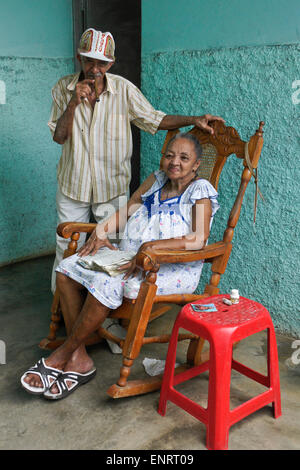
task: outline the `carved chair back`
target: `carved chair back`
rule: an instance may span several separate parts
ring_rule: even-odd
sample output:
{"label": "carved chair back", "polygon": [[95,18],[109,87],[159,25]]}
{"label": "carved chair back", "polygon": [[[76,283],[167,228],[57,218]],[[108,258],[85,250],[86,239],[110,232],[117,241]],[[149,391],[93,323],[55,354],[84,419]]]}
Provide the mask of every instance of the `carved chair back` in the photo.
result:
{"label": "carved chair back", "polygon": [[[208,180],[217,189],[222,170],[227,159],[231,154],[235,154],[239,159],[245,159],[245,148],[246,142],[241,139],[235,128],[227,126],[220,121],[214,121],[211,125],[214,129],[214,134],[212,135],[195,127],[188,132],[192,134],[198,139],[201,144],[203,151],[201,164],[198,170],[198,176]],[[249,142],[249,151],[252,167],[256,169],[262,146],[262,129],[265,123],[261,122],[259,128]],[[173,136],[180,132],[178,128],[177,130],[168,131],[161,152],[163,155],[165,153],[168,143]]]}
{"label": "carved chair back", "polygon": [[[207,179],[217,190],[220,176],[227,159],[231,154],[235,154],[238,158],[243,159],[244,167],[241,177],[240,186],[228,219],[227,226],[225,229],[222,242],[226,248],[222,256],[216,256],[204,261],[212,263],[212,272],[209,284],[205,286],[205,294],[214,295],[219,292],[218,285],[220,280],[220,276],[225,272],[232,246],[231,242],[234,234],[234,230],[239,218],[244,195],[248,184],[252,176],[254,176],[258,191],[256,170],[260,156],[263,144],[263,130],[264,122],[260,122],[259,127],[255,133],[248,142],[242,140],[235,128],[226,125],[220,121],[214,121],[211,125],[214,130],[213,136],[195,127],[188,132],[195,135],[201,144],[203,149],[202,161],[198,171],[198,177]],[[180,132],[179,130],[168,131],[162,150],[162,154],[165,153],[168,143],[173,136]],[[219,241],[213,246],[218,246]]]}

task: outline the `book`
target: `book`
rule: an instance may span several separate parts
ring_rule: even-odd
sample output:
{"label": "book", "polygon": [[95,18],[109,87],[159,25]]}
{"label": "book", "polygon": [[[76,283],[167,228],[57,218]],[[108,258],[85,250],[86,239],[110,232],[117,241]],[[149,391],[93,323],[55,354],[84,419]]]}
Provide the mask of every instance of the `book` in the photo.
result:
{"label": "book", "polygon": [[123,272],[117,269],[132,260],[136,254],[134,251],[130,251],[112,250],[106,247],[102,247],[95,255],[89,255],[82,257],[80,257],[77,261],[78,264],[87,269],[95,271],[104,272],[113,277],[121,274]]}

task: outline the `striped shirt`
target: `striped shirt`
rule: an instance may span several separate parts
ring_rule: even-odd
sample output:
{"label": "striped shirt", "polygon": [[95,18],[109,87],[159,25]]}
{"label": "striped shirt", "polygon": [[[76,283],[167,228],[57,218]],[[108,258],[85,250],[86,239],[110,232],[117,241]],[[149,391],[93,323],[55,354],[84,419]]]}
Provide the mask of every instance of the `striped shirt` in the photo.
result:
{"label": "striped shirt", "polygon": [[[57,176],[60,188],[63,194],[75,200],[94,203],[99,203],[108,201],[119,195],[127,193],[131,177],[132,136],[130,123],[131,122],[144,131],[155,134],[161,121],[166,114],[160,111],[155,110],[137,87],[127,80],[117,75],[106,73],[106,86],[95,105],[94,110],[87,99],[76,107],[71,137],[62,145],[62,154],[58,165]],[[48,125],[53,135],[58,120],[67,107],[79,78],[80,73],[62,77],[53,88],[52,93],[53,102]]]}

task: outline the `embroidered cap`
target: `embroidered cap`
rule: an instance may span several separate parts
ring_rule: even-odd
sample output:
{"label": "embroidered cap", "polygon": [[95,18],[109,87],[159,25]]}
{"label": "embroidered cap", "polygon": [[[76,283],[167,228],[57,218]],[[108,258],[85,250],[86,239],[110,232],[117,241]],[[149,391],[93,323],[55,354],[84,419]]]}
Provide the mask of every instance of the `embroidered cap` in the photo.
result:
{"label": "embroidered cap", "polygon": [[112,34],[108,32],[103,33],[92,28],[88,28],[82,35],[79,44],[78,52],[80,55],[100,60],[111,62],[115,60],[114,54],[115,48],[115,43]]}

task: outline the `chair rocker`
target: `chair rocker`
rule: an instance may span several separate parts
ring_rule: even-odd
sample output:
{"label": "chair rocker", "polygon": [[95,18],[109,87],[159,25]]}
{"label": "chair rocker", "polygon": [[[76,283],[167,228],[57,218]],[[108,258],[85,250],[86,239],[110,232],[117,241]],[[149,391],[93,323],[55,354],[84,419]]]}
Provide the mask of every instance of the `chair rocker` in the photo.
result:
{"label": "chair rocker", "polygon": [[[159,389],[161,385],[162,375],[136,380],[128,380],[134,360],[138,357],[142,346],[151,343],[165,343],[169,342],[171,334],[152,337],[145,336],[148,323],[157,318],[171,308],[170,304],[182,305],[194,301],[218,294],[219,290],[218,286],[221,276],[225,272],[232,248],[232,241],[236,225],[238,221],[245,191],[252,175],[256,178],[256,171],[263,144],[263,130],[264,122],[260,122],[259,128],[247,143],[241,139],[237,131],[232,127],[228,127],[220,121],[215,121],[211,124],[214,129],[214,136],[194,127],[190,132],[198,138],[203,148],[202,162],[198,172],[199,177],[207,179],[217,189],[221,172],[228,157],[233,153],[245,162],[237,195],[229,216],[222,240],[212,244],[206,245],[202,250],[184,251],[147,249],[138,256],[137,263],[139,267],[145,271],[145,279],[141,285],[137,299],[131,300],[124,298],[123,304],[116,310],[111,311],[109,318],[118,318],[127,331],[126,338],[121,339],[113,335],[103,328],[98,329],[86,344],[95,344],[104,338],[114,342],[122,348],[123,361],[118,381],[107,390],[108,395],[114,398],[118,398],[143,394]],[[190,262],[200,260],[211,263],[211,274],[209,282],[205,287],[202,294],[186,294],[162,296],[156,295],[156,277],[161,263],[177,263]],[[96,224],[66,222],[59,225],[56,231],[60,236],[71,240],[63,257],[73,255],[76,251],[80,232],[92,233]],[[56,334],[62,319],[59,302],[59,295],[56,290],[52,304],[49,336],[40,342],[40,347],[44,349],[56,349],[66,338],[57,338]],[[197,365],[207,359],[203,350],[203,340],[192,334],[181,334],[179,340],[190,339],[187,355],[187,363],[177,368],[176,373],[192,365]],[[162,152],[163,154],[168,142],[179,130],[174,130],[167,133]]]}

